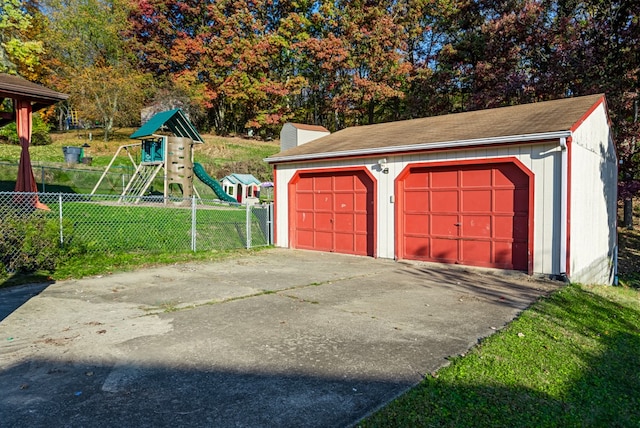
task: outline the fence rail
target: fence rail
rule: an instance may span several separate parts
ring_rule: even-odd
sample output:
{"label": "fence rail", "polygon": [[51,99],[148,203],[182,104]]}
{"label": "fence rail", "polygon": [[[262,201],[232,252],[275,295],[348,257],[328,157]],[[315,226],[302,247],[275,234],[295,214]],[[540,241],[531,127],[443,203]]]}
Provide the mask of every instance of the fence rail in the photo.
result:
{"label": "fence rail", "polygon": [[[249,248],[271,245],[273,241],[273,208],[271,204],[259,205],[243,205],[231,204],[212,199],[191,198],[187,199],[171,197],[165,200],[162,195],[129,198],[118,195],[99,195],[56,193],[34,193],[0,192],[0,230],[5,236],[0,242],[0,253],[5,253],[2,261],[7,269],[11,270],[12,258],[19,257],[22,245],[30,245],[25,235],[22,242],[9,242],[6,236],[19,227],[25,227],[33,233],[54,233],[62,248],[79,248],[86,252],[167,252],[200,251]],[[42,231],[29,229],[29,224],[38,224]],[[40,209],[36,208],[38,202],[43,205]]]}
{"label": "fence rail", "polygon": [[[94,187],[104,172],[104,168],[92,167],[82,164],[64,164],[59,166],[39,165],[34,161],[32,168],[38,191],[42,193],[91,193]],[[114,165],[106,174],[99,187],[94,193],[105,195],[122,194],[135,171],[132,165]],[[14,190],[19,165],[16,163],[0,162],[0,192],[5,191],[9,192]],[[214,200],[217,196],[210,187],[198,180],[194,180],[194,189],[201,198]],[[164,184],[161,173],[151,184],[151,190],[163,188]]]}

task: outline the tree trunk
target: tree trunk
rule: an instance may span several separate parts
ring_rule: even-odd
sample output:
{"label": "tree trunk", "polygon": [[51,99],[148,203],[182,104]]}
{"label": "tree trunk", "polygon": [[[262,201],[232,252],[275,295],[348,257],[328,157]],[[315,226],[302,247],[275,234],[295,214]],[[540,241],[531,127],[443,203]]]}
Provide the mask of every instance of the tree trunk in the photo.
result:
{"label": "tree trunk", "polygon": [[633,199],[631,198],[625,198],[624,201],[624,225],[627,229],[632,230],[633,228]]}

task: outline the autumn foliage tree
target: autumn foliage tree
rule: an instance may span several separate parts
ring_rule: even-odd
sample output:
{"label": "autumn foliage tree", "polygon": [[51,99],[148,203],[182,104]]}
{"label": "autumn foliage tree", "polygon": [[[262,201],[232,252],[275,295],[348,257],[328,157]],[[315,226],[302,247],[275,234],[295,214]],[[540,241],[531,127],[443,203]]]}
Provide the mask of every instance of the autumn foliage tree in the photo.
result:
{"label": "autumn foliage tree", "polygon": [[100,125],[104,131],[104,139],[107,141],[115,126],[139,124],[140,110],[144,104],[145,98],[152,93],[146,89],[146,77],[136,67],[129,52],[125,48],[125,40],[121,35],[127,25],[128,7],[124,0],[47,0],[43,3],[49,24],[46,29],[45,46],[47,51],[48,65],[51,71],[51,82],[54,87],[70,95],[68,108],[77,111],[80,119],[90,126]]}
{"label": "autumn foliage tree", "polygon": [[[47,13],[54,29],[46,45],[58,75],[73,90],[75,83],[101,79],[115,69],[121,86],[141,89],[139,98],[151,102],[155,93],[179,96],[188,103],[199,128],[222,134],[255,134],[265,137],[277,134],[282,124],[287,120],[323,125],[332,130],[349,126],[606,92],[621,164],[621,195],[634,193],[640,169],[638,134],[640,2],[628,0],[559,1],[555,0],[404,0],[382,1],[360,0],[131,0],[46,0]],[[143,74],[153,75],[152,83],[135,86]],[[103,73],[90,73],[87,67],[103,67]],[[80,93],[89,94],[87,86]]]}

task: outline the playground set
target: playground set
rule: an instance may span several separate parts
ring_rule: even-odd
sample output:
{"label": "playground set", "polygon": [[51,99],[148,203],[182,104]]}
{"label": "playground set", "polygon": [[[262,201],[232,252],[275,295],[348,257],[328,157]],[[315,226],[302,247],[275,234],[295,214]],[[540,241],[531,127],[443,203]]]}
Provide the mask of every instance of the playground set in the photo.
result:
{"label": "playground set", "polygon": [[[194,175],[205,184],[210,187],[219,199],[226,202],[238,203],[237,199],[227,194],[219,182],[208,175],[201,164],[194,162],[194,145],[205,143],[193,125],[184,114],[180,108],[157,113],[129,137],[140,140],[140,142],[120,146],[90,194],[95,193],[118,157],[121,151],[125,150],[135,170],[133,175],[121,194],[119,202],[137,203],[141,201],[158,175],[162,170],[163,176],[163,200],[166,205],[175,196],[179,194],[182,201],[195,195],[200,198],[193,184]],[[130,152],[131,148],[140,148],[140,163],[136,161]]]}

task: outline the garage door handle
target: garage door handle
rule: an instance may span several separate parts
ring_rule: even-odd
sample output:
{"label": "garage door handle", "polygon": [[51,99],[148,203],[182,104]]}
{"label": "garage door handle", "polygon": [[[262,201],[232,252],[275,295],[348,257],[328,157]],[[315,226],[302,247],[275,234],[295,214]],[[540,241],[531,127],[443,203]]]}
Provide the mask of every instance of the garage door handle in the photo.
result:
{"label": "garage door handle", "polygon": [[455,223],[454,226],[460,226],[463,224],[459,223]]}

